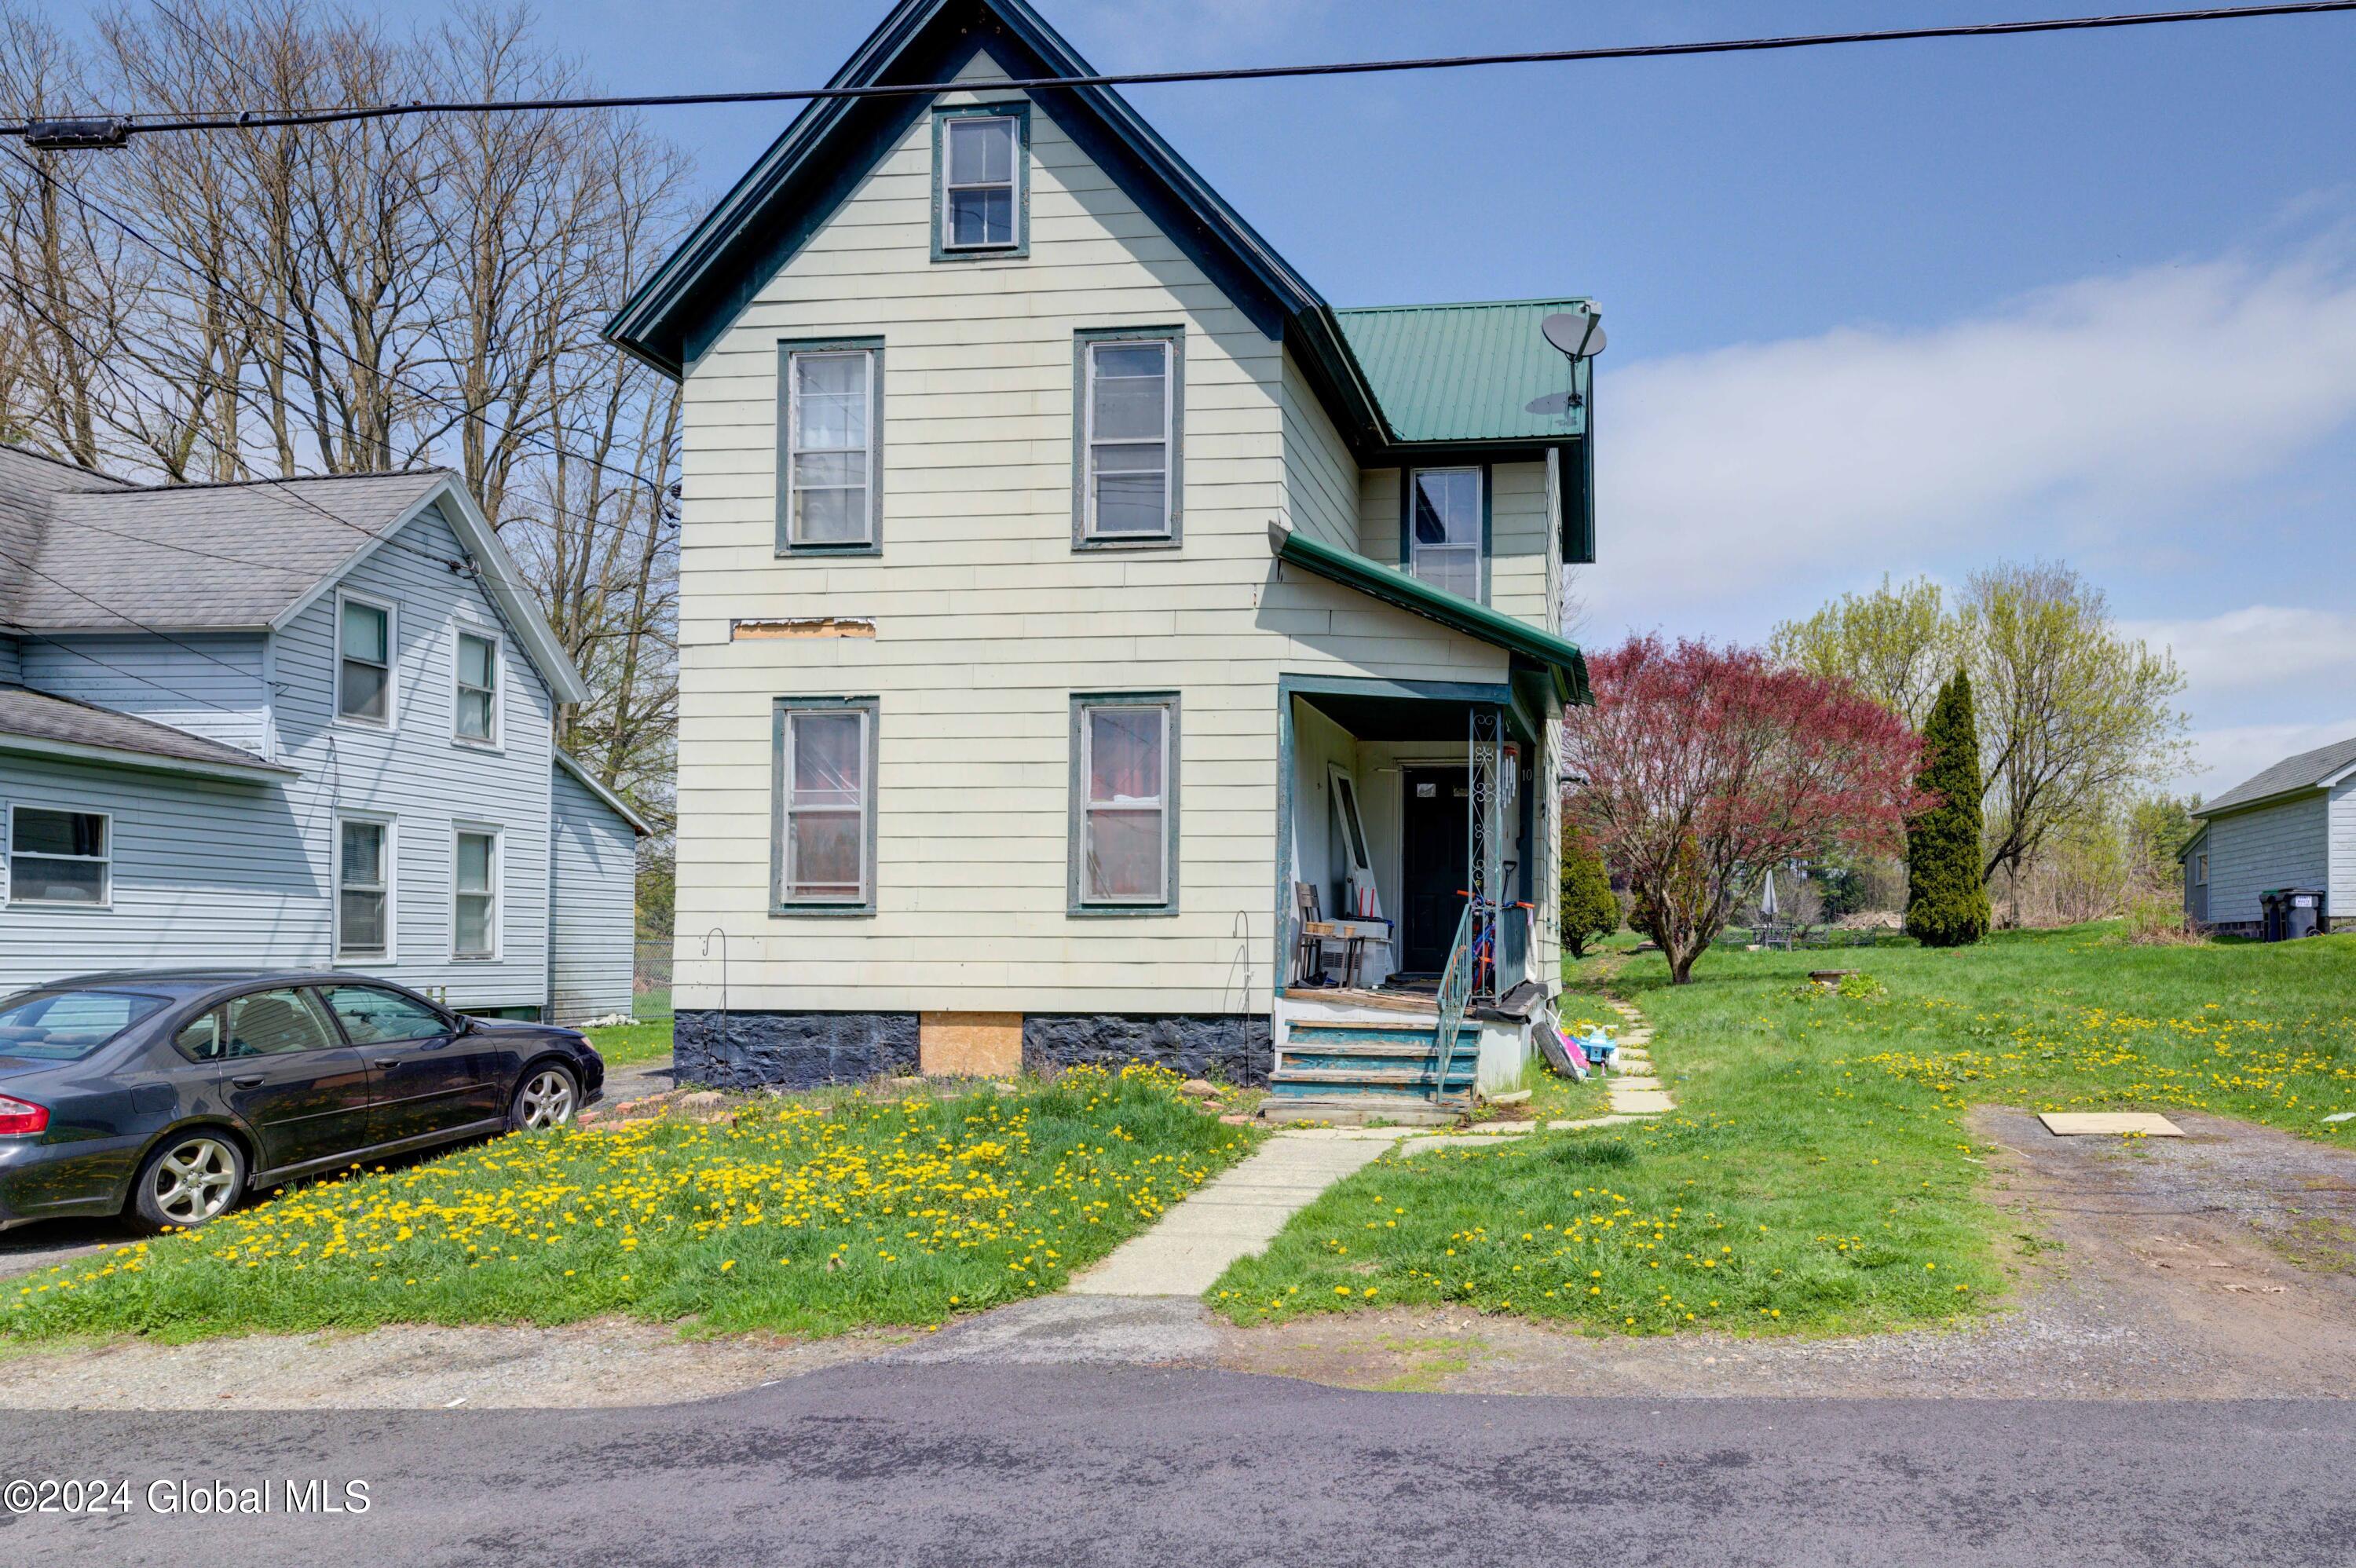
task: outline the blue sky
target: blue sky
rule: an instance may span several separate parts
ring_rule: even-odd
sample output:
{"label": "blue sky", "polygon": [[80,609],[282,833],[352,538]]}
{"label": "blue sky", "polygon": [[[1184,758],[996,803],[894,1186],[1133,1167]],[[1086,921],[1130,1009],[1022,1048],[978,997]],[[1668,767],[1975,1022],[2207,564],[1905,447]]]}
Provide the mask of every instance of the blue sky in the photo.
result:
{"label": "blue sky", "polygon": [[[2001,40],[1933,42],[1753,56],[1142,90],[1134,101],[1337,304],[1590,293],[1602,301],[1612,340],[1598,384],[1601,562],[1583,576],[1591,644],[1634,626],[1743,638],[1888,571],[1954,581],[1999,556],[2064,558],[2104,587],[2122,618],[2175,648],[2193,680],[2185,703],[2207,771],[2188,782],[2213,795],[2281,753],[2356,733],[2356,15]],[[2111,8],[2071,0],[1042,0],[1046,15],[1099,67],[1130,69],[1509,49],[1997,19]],[[606,84],[659,91],[820,82],[884,13],[885,0],[578,0],[544,15]],[[656,123],[696,154],[705,186],[723,189],[789,117],[782,107],[665,112]]]}

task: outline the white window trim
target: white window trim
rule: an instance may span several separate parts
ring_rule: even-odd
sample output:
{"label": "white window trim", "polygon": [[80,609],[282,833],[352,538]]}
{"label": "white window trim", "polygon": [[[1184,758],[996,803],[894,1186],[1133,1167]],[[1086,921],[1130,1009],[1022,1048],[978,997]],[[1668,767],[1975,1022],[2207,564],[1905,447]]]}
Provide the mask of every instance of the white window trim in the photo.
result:
{"label": "white window trim", "polygon": [[1415,538],[1414,522],[1417,485],[1421,477],[1429,475],[1464,474],[1472,477],[1475,494],[1475,538],[1471,546],[1474,562],[1474,591],[1469,597],[1478,603],[1486,603],[1488,543],[1482,534],[1480,519],[1488,504],[1485,473],[1479,464],[1445,464],[1408,469],[1406,477],[1407,505],[1401,522],[1408,548],[1407,567],[1408,575],[1437,587],[1419,571],[1419,558],[1424,550],[1462,550],[1467,545],[1424,546]]}
{"label": "white window trim", "polygon": [[[333,720],[336,723],[375,731],[391,732],[398,729],[401,706],[398,688],[400,620],[398,603],[369,594],[339,589],[335,596],[335,614],[333,636]],[[380,610],[386,614],[386,717],[381,721],[345,713],[342,699],[344,606],[348,602]]]}
{"label": "white window trim", "polygon": [[[1023,247],[1024,211],[1022,197],[1022,165],[1025,153],[1020,116],[1013,112],[979,112],[949,118],[942,130],[939,208],[940,249],[945,252],[964,253],[1016,251]],[[957,129],[963,124],[1004,125],[1010,144],[1010,173],[1006,181],[952,182],[953,149]],[[1003,188],[1009,193],[1012,219],[1008,240],[960,242],[954,239],[951,195],[960,190],[993,190]]]}
{"label": "white window trim", "polygon": [[[1111,699],[1085,703],[1080,727],[1081,752],[1079,762],[1081,791],[1078,855],[1080,902],[1092,908],[1158,907],[1170,901],[1171,856],[1169,848],[1171,800],[1170,779],[1171,705],[1166,701]],[[1157,889],[1150,894],[1113,895],[1094,893],[1088,887],[1087,860],[1091,816],[1098,811],[1141,811],[1153,808],[1160,817],[1161,876]],[[1155,795],[1149,797],[1115,796],[1108,800],[1096,800],[1089,792],[1092,777],[1093,717],[1100,712],[1151,711],[1156,715],[1158,726],[1159,785]]]}
{"label": "white window trim", "polygon": [[[502,633],[463,619],[456,624],[452,644],[451,728],[453,742],[479,752],[503,752],[505,730],[504,709],[507,682],[504,662],[504,638]],[[491,702],[489,736],[484,739],[462,734],[458,729],[463,685],[462,639],[470,636],[490,644]]]}
{"label": "white window trim", "polygon": [[[874,901],[873,826],[876,792],[873,741],[875,715],[870,708],[856,704],[788,706],[785,710],[780,760],[778,876],[780,906],[791,908],[839,908],[862,911]],[[796,890],[792,827],[795,812],[793,791],[797,718],[830,717],[854,713],[861,722],[858,741],[862,781],[856,813],[860,863],[859,885],[850,895],[801,892]]]}
{"label": "white window trim", "polygon": [[[479,822],[454,821],[450,837],[450,928],[449,956],[452,962],[467,964],[494,963],[503,958],[504,889],[504,828],[497,825]],[[458,947],[458,901],[462,892],[458,885],[458,848],[461,836],[487,836],[490,839],[491,950],[487,954],[462,954]]]}
{"label": "white window trim", "polygon": [[[1090,541],[1165,541],[1174,537],[1173,473],[1175,462],[1176,357],[1172,342],[1164,336],[1091,338],[1085,346],[1083,389],[1083,440],[1085,539]],[[1095,432],[1095,388],[1098,377],[1097,356],[1104,349],[1158,348],[1162,358],[1163,410],[1159,440],[1164,450],[1163,500],[1161,528],[1154,532],[1105,532],[1098,529],[1096,453],[1100,443]],[[1108,438],[1100,444],[1111,446],[1139,446],[1154,444],[1153,438]]]}
{"label": "white window trim", "polygon": [[[787,491],[785,509],[787,548],[793,549],[859,549],[876,545],[876,444],[879,437],[876,385],[876,354],[873,347],[788,348],[787,352]],[[867,425],[867,441],[858,451],[861,458],[863,530],[858,540],[809,540],[800,537],[797,498],[802,447],[800,442],[801,394],[798,371],[799,362],[804,358],[856,357],[862,362],[864,379],[861,395]],[[843,454],[853,449],[816,449],[830,454]]]}
{"label": "white window trim", "polygon": [[[333,873],[330,912],[332,963],[337,965],[391,966],[398,962],[399,903],[398,819],[387,815],[353,811],[335,814],[331,848]],[[347,823],[372,825],[383,827],[385,918],[386,944],[381,953],[347,953],[343,943],[341,924],[341,894],[345,891],[341,846],[342,829]]]}
{"label": "white window trim", "polygon": [[[5,907],[49,911],[104,912],[112,910],[114,836],[112,813],[69,805],[51,805],[36,801],[9,804],[7,808],[5,843],[0,845],[0,878],[5,879],[6,891]],[[19,898],[16,894],[14,871],[16,819],[20,809],[46,810],[78,816],[95,816],[102,819],[105,853],[98,857],[63,856],[27,852],[32,859],[84,862],[95,861],[105,868],[105,896],[94,904],[63,900]]]}

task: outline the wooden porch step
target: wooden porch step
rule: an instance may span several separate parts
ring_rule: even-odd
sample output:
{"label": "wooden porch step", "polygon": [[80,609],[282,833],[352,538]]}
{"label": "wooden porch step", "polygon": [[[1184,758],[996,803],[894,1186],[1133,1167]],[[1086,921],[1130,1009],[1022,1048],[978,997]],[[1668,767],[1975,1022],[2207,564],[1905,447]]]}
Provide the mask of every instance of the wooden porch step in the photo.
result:
{"label": "wooden porch step", "polygon": [[[1341,1085],[1362,1085],[1389,1089],[1402,1088],[1429,1089],[1440,1082],[1440,1075],[1425,1067],[1398,1068],[1355,1067],[1347,1068],[1298,1068],[1283,1065],[1271,1073],[1269,1083],[1272,1091],[1289,1084]],[[1470,1081],[1474,1064],[1466,1061],[1447,1075],[1451,1081]]]}

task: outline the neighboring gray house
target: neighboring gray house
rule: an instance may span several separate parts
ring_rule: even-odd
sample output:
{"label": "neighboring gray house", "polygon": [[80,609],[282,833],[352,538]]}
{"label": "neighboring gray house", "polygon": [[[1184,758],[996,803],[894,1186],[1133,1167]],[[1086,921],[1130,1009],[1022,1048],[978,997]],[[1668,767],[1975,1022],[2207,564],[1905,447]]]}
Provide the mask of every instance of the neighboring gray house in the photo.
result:
{"label": "neighboring gray house", "polygon": [[[86,971],[185,965],[333,965],[393,977],[471,1012],[539,1017],[550,1007],[552,975],[584,995],[611,992],[610,926],[630,927],[631,882],[614,874],[612,845],[637,829],[614,801],[576,786],[552,745],[556,705],[585,698],[582,681],[473,499],[443,471],[224,485],[139,486],[14,448],[0,449],[0,990]],[[552,828],[600,852],[551,854]],[[617,967],[626,1002],[627,944]]]}
{"label": "neighboring gray house", "polygon": [[557,751],[552,798],[553,840],[550,994],[554,1017],[563,1022],[631,1012],[636,935],[635,891],[637,838],[652,832],[647,823],[567,753]]}
{"label": "neighboring gray house", "polygon": [[2226,933],[2259,934],[2262,892],[2293,887],[2322,890],[2326,896],[2324,915],[2329,930],[2356,929],[2356,738],[2286,758],[2193,811],[2201,825],[2183,851],[2185,909],[2190,920]]}

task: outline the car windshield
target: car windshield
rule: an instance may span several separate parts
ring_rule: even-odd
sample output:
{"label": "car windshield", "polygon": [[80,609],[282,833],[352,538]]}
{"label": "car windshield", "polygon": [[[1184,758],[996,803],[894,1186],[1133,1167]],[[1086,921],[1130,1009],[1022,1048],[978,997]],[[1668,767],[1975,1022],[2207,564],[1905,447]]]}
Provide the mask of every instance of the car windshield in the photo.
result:
{"label": "car windshield", "polygon": [[167,997],[98,989],[45,989],[19,993],[0,1001],[0,1055],[48,1061],[76,1061],[89,1055],[136,1023],[170,1004]]}

